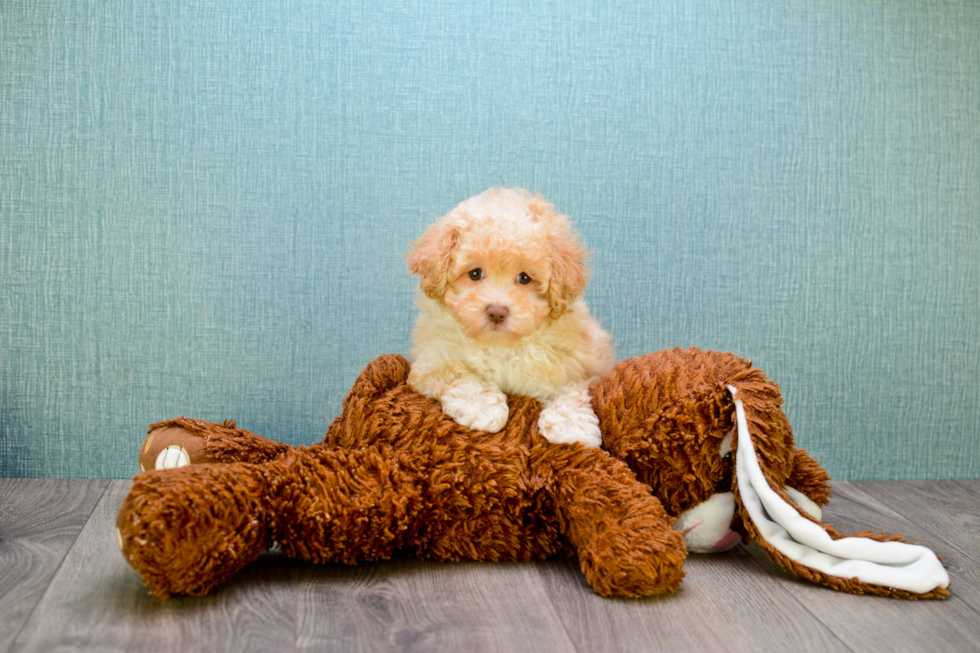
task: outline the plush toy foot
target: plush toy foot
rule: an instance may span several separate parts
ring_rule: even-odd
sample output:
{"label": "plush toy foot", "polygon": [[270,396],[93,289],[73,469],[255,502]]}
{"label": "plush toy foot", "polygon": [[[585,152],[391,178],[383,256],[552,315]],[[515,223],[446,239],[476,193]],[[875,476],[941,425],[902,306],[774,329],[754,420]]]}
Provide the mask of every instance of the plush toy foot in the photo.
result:
{"label": "plush toy foot", "polygon": [[156,596],[166,598],[173,594],[202,595],[237,572],[271,545],[271,536],[267,527],[267,487],[256,467],[245,464],[213,465],[202,464],[138,475],[117,516],[117,537],[122,554]]}
{"label": "plush toy foot", "polygon": [[178,468],[187,465],[224,462],[262,462],[274,459],[291,450],[288,445],[263,438],[243,429],[237,428],[233,419],[220,424],[182,417],[151,425],[140,451],[139,457],[140,471]]}
{"label": "plush toy foot", "polygon": [[207,454],[205,437],[199,434],[177,426],[164,426],[150,431],[141,447],[139,457],[140,471],[177,468],[191,464],[214,462]]}
{"label": "plush toy foot", "polygon": [[683,534],[671,528],[671,520],[658,499],[651,495],[648,487],[638,483],[628,467],[602,450],[553,448],[552,452],[559,470],[556,483],[558,506],[565,533],[578,555],[581,569],[589,584],[598,594],[609,597],[631,597],[657,595],[677,590],[684,575],[683,564],[686,555]]}

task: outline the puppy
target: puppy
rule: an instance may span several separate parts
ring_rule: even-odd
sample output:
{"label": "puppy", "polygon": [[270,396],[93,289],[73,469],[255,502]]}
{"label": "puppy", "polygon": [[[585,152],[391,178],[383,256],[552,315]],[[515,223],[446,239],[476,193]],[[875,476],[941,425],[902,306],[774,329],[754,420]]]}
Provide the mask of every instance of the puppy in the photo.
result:
{"label": "puppy", "polygon": [[535,397],[545,403],[537,425],[542,435],[552,443],[580,442],[587,446],[601,446],[601,435],[588,392],[589,381],[610,371],[615,357],[610,337],[591,316],[581,296],[587,282],[584,250],[566,216],[556,214],[551,203],[524,190],[493,188],[465,201],[432,226],[413,245],[407,256],[411,272],[421,275],[421,292],[416,303],[420,311],[414,335],[413,363],[408,383],[415,391],[440,401],[444,412],[461,425],[494,433],[504,427],[509,414],[505,393]]}

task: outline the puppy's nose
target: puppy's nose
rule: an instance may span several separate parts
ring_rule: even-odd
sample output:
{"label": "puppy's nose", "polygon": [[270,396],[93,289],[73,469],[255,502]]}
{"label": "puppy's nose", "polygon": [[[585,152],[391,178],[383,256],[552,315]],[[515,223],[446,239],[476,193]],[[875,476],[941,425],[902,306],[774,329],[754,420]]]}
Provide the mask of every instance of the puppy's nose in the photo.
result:
{"label": "puppy's nose", "polygon": [[485,313],[490,321],[495,324],[500,324],[508,317],[509,311],[507,307],[498,305],[491,305],[486,308]]}

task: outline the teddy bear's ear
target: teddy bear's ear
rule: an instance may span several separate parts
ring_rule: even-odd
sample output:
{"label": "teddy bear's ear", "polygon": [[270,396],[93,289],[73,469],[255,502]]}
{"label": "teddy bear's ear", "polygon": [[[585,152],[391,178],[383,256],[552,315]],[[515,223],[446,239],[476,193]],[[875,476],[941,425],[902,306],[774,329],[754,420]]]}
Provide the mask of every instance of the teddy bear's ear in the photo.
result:
{"label": "teddy bear's ear", "polygon": [[885,535],[842,535],[797,507],[802,495],[788,494],[783,488],[782,479],[776,479],[767,459],[772,455],[763,439],[758,441],[749,428],[765,423],[767,411],[764,404],[748,390],[729,385],[735,404],[737,438],[733,448],[736,452],[734,489],[742,520],[747,531],[776,563],[792,573],[839,590],[858,594],[869,593],[906,598],[941,598],[948,595],[949,577],[935,553],[926,547],[910,544]]}
{"label": "teddy bear's ear", "polygon": [[361,446],[368,437],[374,423],[371,417],[377,418],[380,414],[377,409],[377,403],[383,396],[401,386],[406,386],[411,364],[400,354],[384,354],[371,361],[358,376],[347,396],[343,399],[341,412],[330,425],[322,441],[327,446],[354,447]]}
{"label": "teddy bear's ear", "polygon": [[383,354],[369,362],[356,379],[348,396],[358,396],[371,397],[380,395],[398,386],[406,383],[410,369],[410,364],[401,354]]}

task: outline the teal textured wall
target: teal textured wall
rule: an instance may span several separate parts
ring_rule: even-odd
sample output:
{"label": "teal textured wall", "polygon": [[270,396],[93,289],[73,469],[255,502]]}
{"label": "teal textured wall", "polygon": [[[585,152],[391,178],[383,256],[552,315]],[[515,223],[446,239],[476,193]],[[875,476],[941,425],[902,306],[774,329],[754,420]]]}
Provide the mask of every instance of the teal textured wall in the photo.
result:
{"label": "teal textured wall", "polygon": [[676,345],[731,350],[754,361],[781,384],[798,440],[839,480],[980,476],[980,3],[850,0],[597,2],[345,3],[52,3],[29,1],[0,4],[0,474],[7,476],[129,476],[147,423],[181,414],[216,420],[232,417],[258,433],[297,444],[319,439],[359,370],[379,352],[409,352],[414,281],[406,276],[402,252],[430,220],[490,185],[524,186],[539,191],[573,216],[594,254],[594,279],[586,297],[625,357]]}

